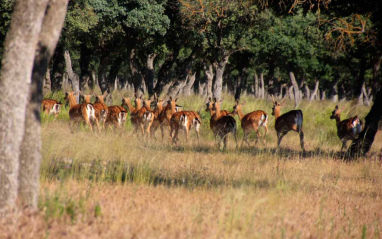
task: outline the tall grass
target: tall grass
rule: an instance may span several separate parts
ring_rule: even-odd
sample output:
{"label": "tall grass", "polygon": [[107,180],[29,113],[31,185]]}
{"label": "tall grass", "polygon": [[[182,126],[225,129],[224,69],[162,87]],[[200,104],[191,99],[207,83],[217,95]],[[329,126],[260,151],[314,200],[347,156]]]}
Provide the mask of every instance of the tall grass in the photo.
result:
{"label": "tall grass", "polygon": [[[276,134],[273,127],[275,118],[271,114],[272,102],[247,96],[241,99],[247,103],[242,107],[244,113],[260,109],[269,113],[269,133],[264,144],[254,145],[255,135],[251,134],[252,147],[245,146],[236,151],[231,138],[228,150],[224,153],[217,148],[209,126],[209,113],[205,111],[204,99],[198,96],[179,98],[178,102],[186,110],[200,110],[202,121],[200,144],[197,142],[195,133],[191,133],[191,142],[185,142],[185,134],[180,135],[181,143],[177,146],[172,145],[167,135],[162,143],[158,129],[157,140],[145,140],[139,136],[133,135],[131,125],[127,123],[123,135],[111,133],[90,133],[86,126],[71,135],[67,120],[68,109],[64,109],[56,122],[49,116],[43,116],[42,132],[43,146],[43,159],[41,167],[41,186],[40,211],[37,216],[24,215],[25,220],[35,220],[35,227],[25,226],[21,223],[12,224],[15,229],[12,235],[24,238],[33,235],[40,237],[77,237],[84,235],[94,238],[116,237],[211,238],[318,238],[381,237],[382,210],[381,192],[382,178],[379,154],[382,144],[382,137],[378,134],[368,157],[350,162],[343,161],[339,153],[341,144],[336,134],[335,122],[328,118],[335,105],[331,102],[304,102],[298,107],[304,111],[304,127],[307,156],[302,158],[298,134],[291,132],[283,139],[281,151],[276,151]],[[340,102],[345,109],[342,118],[354,115],[365,116],[369,109],[365,107],[354,107],[348,102]],[[234,103],[233,98],[225,94],[221,109],[232,110]],[[287,102],[281,113],[293,109],[293,102]],[[120,104],[120,99],[113,94],[113,104]],[[242,133],[239,126],[239,138],[241,142]],[[2,223],[0,230],[8,225]]]}

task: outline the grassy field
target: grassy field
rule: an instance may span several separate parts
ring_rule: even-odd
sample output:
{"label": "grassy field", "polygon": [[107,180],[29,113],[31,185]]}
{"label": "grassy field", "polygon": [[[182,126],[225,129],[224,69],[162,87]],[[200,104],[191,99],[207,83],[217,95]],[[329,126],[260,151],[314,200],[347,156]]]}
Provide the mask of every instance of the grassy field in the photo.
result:
{"label": "grassy field", "polygon": [[[254,144],[254,134],[251,135],[252,146],[240,148],[236,153],[232,136],[227,153],[217,149],[209,124],[209,114],[204,111],[204,99],[196,97],[180,98],[179,102],[185,109],[202,110],[201,141],[197,142],[195,132],[191,132],[191,141],[185,142],[185,134],[180,134],[181,143],[174,147],[168,138],[163,142],[156,140],[147,141],[132,134],[131,124],[127,123],[125,132],[121,135],[110,133],[91,134],[86,127],[73,134],[68,131],[68,110],[64,109],[57,121],[43,115],[42,135],[43,143],[43,161],[41,167],[40,208],[39,212],[23,212],[16,218],[4,219],[0,225],[0,237],[19,238],[378,238],[382,237],[382,163],[381,159],[382,137],[379,132],[367,157],[350,162],[343,161],[339,152],[341,144],[336,134],[335,121],[328,119],[335,105],[329,101],[303,102],[299,108],[304,111],[304,128],[307,157],[302,157],[297,133],[291,131],[283,140],[281,150],[276,152],[276,134],[274,128],[274,118],[271,114],[271,101],[257,100],[251,97],[244,97],[243,113],[259,109],[265,110],[269,115],[269,131],[265,143]],[[340,106],[344,108],[342,119],[357,114],[363,119],[369,109],[365,107],[352,107],[349,102],[340,102]],[[232,109],[234,102],[232,97],[226,95],[221,109]],[[292,109],[293,103],[289,101],[281,113]],[[239,137],[241,143],[242,132],[240,128]],[[159,140],[160,136],[159,129],[156,134]]]}

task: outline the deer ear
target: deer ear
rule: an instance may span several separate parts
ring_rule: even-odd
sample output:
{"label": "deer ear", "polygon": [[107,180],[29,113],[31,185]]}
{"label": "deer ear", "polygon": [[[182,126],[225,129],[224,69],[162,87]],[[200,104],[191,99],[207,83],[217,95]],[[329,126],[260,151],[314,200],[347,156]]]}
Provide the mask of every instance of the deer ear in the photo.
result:
{"label": "deer ear", "polygon": [[211,99],[212,100],[210,96],[208,99],[211,103]]}
{"label": "deer ear", "polygon": [[172,101],[172,96],[169,97],[170,101]]}
{"label": "deer ear", "polygon": [[177,99],[176,97],[175,102],[177,102],[178,98]]}
{"label": "deer ear", "polygon": [[336,105],[335,108],[337,111],[339,109],[338,105]]}
{"label": "deer ear", "polygon": [[215,96],[213,99],[214,102],[217,102],[217,98]]}

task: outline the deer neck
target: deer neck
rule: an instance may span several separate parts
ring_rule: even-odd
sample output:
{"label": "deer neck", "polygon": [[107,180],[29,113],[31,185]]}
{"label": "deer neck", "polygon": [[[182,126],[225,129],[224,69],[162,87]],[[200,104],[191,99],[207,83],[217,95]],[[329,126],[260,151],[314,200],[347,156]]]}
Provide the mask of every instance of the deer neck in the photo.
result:
{"label": "deer neck", "polygon": [[218,103],[215,107],[215,114],[216,118],[219,118],[221,116],[220,111],[220,106]]}
{"label": "deer neck", "polygon": [[171,105],[171,114],[177,113],[176,112],[176,107],[175,109],[176,104],[172,102]]}
{"label": "deer neck", "polygon": [[134,110],[135,112],[135,109],[132,105],[130,101],[131,100],[126,100],[125,98],[125,102],[130,111],[131,114]]}
{"label": "deer neck", "polygon": [[73,95],[69,95],[68,99],[69,97],[69,107],[72,108],[76,105],[77,105],[77,103],[75,97]]}
{"label": "deer neck", "polygon": [[280,107],[278,107],[274,110],[275,112],[274,111],[275,115],[275,120],[278,120],[276,119],[280,117]]}
{"label": "deer neck", "polygon": [[243,120],[241,119],[245,116],[244,115],[240,107],[237,111],[238,115],[240,120]]}
{"label": "deer neck", "polygon": [[335,115],[336,124],[338,125],[341,121],[340,116],[341,115]]}

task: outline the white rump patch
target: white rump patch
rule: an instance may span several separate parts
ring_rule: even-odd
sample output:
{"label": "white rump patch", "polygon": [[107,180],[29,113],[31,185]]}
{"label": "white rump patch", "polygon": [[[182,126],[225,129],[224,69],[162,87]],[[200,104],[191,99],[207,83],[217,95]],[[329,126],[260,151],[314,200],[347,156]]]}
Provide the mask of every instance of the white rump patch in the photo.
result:
{"label": "white rump patch", "polygon": [[187,127],[188,119],[189,118],[185,115],[181,115],[180,118],[180,123],[183,127]]}

